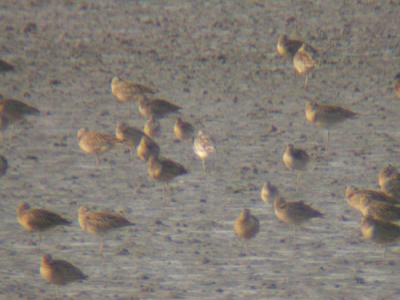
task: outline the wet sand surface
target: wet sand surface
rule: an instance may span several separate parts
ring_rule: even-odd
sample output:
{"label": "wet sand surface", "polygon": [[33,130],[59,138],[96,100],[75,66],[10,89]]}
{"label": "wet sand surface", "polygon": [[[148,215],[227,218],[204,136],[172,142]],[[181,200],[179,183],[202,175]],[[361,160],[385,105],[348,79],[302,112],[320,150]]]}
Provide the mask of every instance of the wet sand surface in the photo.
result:
{"label": "wet sand surface", "polygon": [[[210,1],[83,1],[3,0],[0,5],[1,58],[15,65],[17,71],[0,74],[0,93],[40,108],[41,117],[29,117],[26,123],[4,133],[0,151],[9,161],[8,173],[1,178],[0,231],[0,299],[399,299],[400,293],[398,283],[399,247],[390,247],[384,257],[384,249],[360,238],[359,216],[345,204],[344,191],[347,184],[376,189],[378,171],[388,163],[400,166],[400,103],[393,91],[394,77],[400,70],[399,2],[393,1]],[[131,160],[122,146],[101,156],[101,164],[96,167],[96,158],[80,151],[76,137],[77,130],[82,127],[113,134],[117,120],[142,128],[144,121],[132,103],[132,114],[128,115],[128,104],[118,104],[111,94],[110,81],[115,75],[159,89],[158,96],[181,106],[183,118],[214,137],[217,153],[207,161],[207,176],[203,172],[201,162],[193,154],[191,142],[174,143],[173,116],[162,120],[163,136],[157,139],[164,155],[184,165],[191,173],[171,182],[172,191],[165,194],[162,183],[148,180],[146,165],[138,159]],[[276,219],[271,208],[259,199],[259,190],[265,180],[272,181],[289,200],[303,200],[325,213],[325,218],[315,220],[294,231]],[[295,77],[291,61],[276,56],[275,43],[280,33],[296,34],[321,52],[322,63],[309,79],[307,91],[303,89],[304,77]],[[77,208],[83,205],[98,209],[120,210],[136,226],[122,229],[107,236],[103,258],[98,253],[98,239],[81,231],[77,221]],[[23,201],[58,212],[74,222],[73,226],[55,229],[44,234],[41,243],[37,235],[24,232],[16,222],[15,209]],[[305,122],[304,106],[307,99],[341,105],[360,114],[357,119],[347,121],[331,131],[329,153],[325,148],[324,132]],[[69,261],[90,277],[87,281],[57,288],[46,283],[39,275],[40,258],[45,253]],[[299,190],[295,191],[296,173],[287,171],[280,158],[288,142],[303,147],[312,158],[309,169],[301,177]],[[245,206],[260,220],[260,231],[254,239],[244,244],[233,235],[233,222]]]}

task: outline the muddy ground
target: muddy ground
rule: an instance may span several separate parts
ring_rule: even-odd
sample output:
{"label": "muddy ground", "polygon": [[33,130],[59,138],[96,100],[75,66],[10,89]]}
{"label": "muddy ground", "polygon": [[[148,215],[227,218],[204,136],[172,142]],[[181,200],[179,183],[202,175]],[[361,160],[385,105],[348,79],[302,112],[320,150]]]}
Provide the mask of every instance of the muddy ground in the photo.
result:
{"label": "muddy ground", "polygon": [[[7,157],[10,167],[6,176],[0,178],[0,273],[0,299],[233,299],[399,299],[399,248],[392,246],[383,257],[384,249],[360,238],[358,214],[348,208],[344,200],[344,188],[348,184],[375,189],[379,169],[389,162],[400,167],[400,102],[393,93],[393,76],[400,71],[399,1],[146,1],[88,1],[2,0],[0,4],[0,57],[16,66],[16,72],[0,73],[0,93],[38,107],[43,114],[17,126],[2,142],[0,153]],[[216,142],[217,154],[207,162],[209,171],[205,177],[189,143],[175,143],[172,134],[173,117],[162,121],[163,135],[159,140],[164,155],[185,165],[191,173],[174,181],[171,194],[163,194],[163,186],[148,179],[145,165],[137,159],[130,161],[126,149],[118,148],[102,156],[101,166],[96,166],[95,158],[81,153],[75,135],[80,127],[112,133],[118,120],[141,127],[144,122],[133,105],[132,114],[128,114],[128,105],[117,104],[110,91],[110,80],[116,75],[156,87],[160,96],[182,106],[184,118],[211,134]],[[294,232],[276,219],[271,208],[259,200],[259,189],[266,179],[275,184],[288,199],[306,201],[325,213],[325,218],[313,221]],[[122,211],[136,226],[116,232],[107,238],[104,258],[98,255],[98,238],[82,233],[77,222],[77,208],[81,206]],[[275,43],[280,32],[303,38],[320,51],[323,62],[310,79],[308,90],[303,89],[304,78],[295,77],[291,62],[275,55]],[[358,119],[346,122],[331,132],[331,148],[326,152],[323,132],[304,122],[304,104],[307,99],[339,104],[360,114]],[[16,222],[15,209],[20,201],[57,211],[74,221],[73,226],[47,232],[39,244],[38,236],[25,233]],[[41,280],[39,273],[40,257],[44,252],[77,264],[89,277],[88,281],[57,288]],[[311,167],[302,176],[299,191],[295,189],[296,174],[285,169],[281,161],[282,152],[288,142],[303,147],[314,158]],[[235,238],[232,228],[233,222],[243,207],[248,207],[260,220],[261,227],[258,236],[245,245]]]}

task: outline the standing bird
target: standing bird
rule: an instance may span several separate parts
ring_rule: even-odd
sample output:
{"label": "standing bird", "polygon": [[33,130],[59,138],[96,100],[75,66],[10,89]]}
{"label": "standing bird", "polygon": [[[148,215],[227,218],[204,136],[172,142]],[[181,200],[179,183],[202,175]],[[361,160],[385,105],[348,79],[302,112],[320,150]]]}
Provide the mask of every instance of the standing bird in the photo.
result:
{"label": "standing bird", "polygon": [[72,223],[56,213],[45,209],[37,208],[31,208],[29,204],[24,202],[17,207],[16,211],[17,219],[18,223],[22,226],[22,228],[29,232],[39,232],[39,236],[41,240],[40,232],[50,229],[56,226],[63,225],[69,225]]}
{"label": "standing bird", "polygon": [[148,174],[151,179],[162,182],[167,183],[175,178],[175,177],[183,175],[188,174],[188,172],[185,167],[178,163],[169,159],[161,158],[156,155],[150,155],[148,162]]}
{"label": "standing bird", "polygon": [[131,101],[137,101],[136,96],[144,94],[154,94],[156,91],[153,89],[143,85],[135,83],[131,81],[121,79],[118,77],[114,77],[111,82],[111,90],[112,94],[116,99],[120,103]]}
{"label": "standing bird", "polygon": [[276,49],[278,54],[283,57],[287,57],[288,56],[292,58],[300,48],[303,44],[303,41],[292,39],[288,39],[290,38],[286,35],[280,35],[278,38]]}
{"label": "standing bird", "polygon": [[130,222],[126,218],[119,214],[105,211],[101,211],[95,212],[90,211],[85,207],[80,207],[78,211],[78,219],[81,229],[87,233],[101,236],[101,241],[99,249],[101,256],[103,253],[104,244],[103,235],[110,231],[123,227],[130,226],[134,226],[135,224]]}
{"label": "standing bird", "polygon": [[323,214],[317,210],[306,204],[302,201],[290,202],[285,201],[282,197],[277,197],[274,202],[274,211],[277,218],[281,221],[287,224],[292,225],[299,225],[313,218],[322,218]]}
{"label": "standing bird", "polygon": [[296,170],[297,172],[296,189],[297,189],[299,183],[299,179],[301,174],[301,171],[305,171],[310,160],[310,158],[306,151],[303,150],[299,148],[295,148],[292,144],[288,144],[283,154],[282,158],[285,165],[289,170]]}
{"label": "standing bird", "polygon": [[176,120],[174,127],[174,133],[176,138],[180,141],[181,141],[193,138],[194,131],[194,127],[188,122],[183,121],[179,116]]}
{"label": "standing bird", "polygon": [[256,217],[252,215],[249,209],[243,209],[240,214],[238,218],[235,220],[234,225],[234,231],[237,236],[242,239],[250,239],[254,237],[259,231],[259,221]]}
{"label": "standing bird", "polygon": [[392,197],[381,191],[366,189],[360,189],[350,185],[346,187],[345,191],[345,195],[348,205],[354,209],[361,210],[362,203],[366,203],[369,201],[374,201],[388,204],[393,205],[400,204],[400,203],[397,199]]}
{"label": "standing bird", "polygon": [[161,125],[159,121],[152,116],[150,116],[150,118],[145,122],[143,132],[148,136],[152,138],[159,137],[161,133]]}
{"label": "standing bird", "polygon": [[273,204],[276,198],[279,197],[279,192],[277,188],[272,184],[268,181],[265,183],[264,183],[261,189],[260,194],[261,199],[266,203],[270,203]]}
{"label": "standing bird", "polygon": [[305,117],[308,122],[313,124],[320,128],[326,129],[328,133],[327,135],[328,145],[329,143],[329,130],[333,127],[349,119],[356,118],[357,114],[351,111],[346,109],[339,106],[323,104],[319,104],[315,102],[307,101],[305,107]]}
{"label": "standing bird", "polygon": [[204,172],[206,172],[206,166],[205,161],[208,156],[216,151],[214,144],[208,135],[207,135],[201,130],[199,130],[197,135],[194,140],[193,145],[193,149],[195,154],[199,157],[202,162],[202,164]]}
{"label": "standing bird", "polygon": [[1,99],[0,102],[0,115],[5,116],[7,119],[8,123],[13,123],[17,121],[22,120],[25,116],[30,115],[39,115],[40,111],[36,108],[24,103],[24,102],[18,100],[10,99]]}
{"label": "standing bird", "polygon": [[42,256],[40,268],[41,277],[49,283],[59,285],[65,285],[72,282],[84,280],[88,278],[82,271],[70,263],[64,260],[54,260],[50,254],[45,254],[47,255]]}
{"label": "standing bird", "polygon": [[0,177],[4,176],[6,174],[8,167],[8,162],[6,158],[4,156],[0,155]]}
{"label": "standing bird", "polygon": [[131,156],[132,158],[133,151],[139,144],[141,140],[144,135],[143,131],[135,127],[131,127],[126,124],[123,122],[117,122],[115,132],[115,136],[118,141],[123,143],[127,145],[129,148]]}
{"label": "standing bird", "polygon": [[398,73],[395,77],[395,87],[394,85],[395,92],[398,98],[399,97],[400,99],[400,73]]}
{"label": "standing bird", "polygon": [[154,156],[158,156],[160,152],[160,148],[158,144],[156,142],[146,135],[143,135],[141,139],[139,144],[136,149],[137,155],[140,159],[144,161],[148,161],[149,157],[153,155]]}
{"label": "standing bird", "polygon": [[118,141],[113,135],[104,133],[100,133],[95,131],[90,131],[86,128],[80,128],[77,133],[77,137],[80,147],[82,151],[88,154],[92,154],[96,155],[96,161],[97,165],[100,163],[99,154],[104,153],[108,151],[113,148]]}
{"label": "standing bird", "polygon": [[361,232],[364,239],[373,241],[380,244],[388,244],[396,242],[400,237],[400,227],[394,224],[382,221],[376,220],[368,216],[362,219],[361,226]]}
{"label": "standing bird", "polygon": [[178,112],[182,108],[165,100],[161,99],[151,99],[143,95],[139,95],[138,107],[140,115],[148,119],[152,116],[154,118],[159,119],[163,118],[172,113]]}
{"label": "standing bird", "polygon": [[390,196],[396,198],[400,203],[400,174],[395,167],[389,164],[389,165],[385,167],[379,172],[378,181],[380,187],[383,192]]}
{"label": "standing bird", "polygon": [[293,64],[295,71],[298,75],[305,75],[305,78],[304,87],[307,88],[308,78],[308,74],[314,69],[317,64],[317,60],[318,54],[316,50],[312,47],[311,46],[306,44],[307,43],[303,43],[302,45],[295,54],[293,58]]}

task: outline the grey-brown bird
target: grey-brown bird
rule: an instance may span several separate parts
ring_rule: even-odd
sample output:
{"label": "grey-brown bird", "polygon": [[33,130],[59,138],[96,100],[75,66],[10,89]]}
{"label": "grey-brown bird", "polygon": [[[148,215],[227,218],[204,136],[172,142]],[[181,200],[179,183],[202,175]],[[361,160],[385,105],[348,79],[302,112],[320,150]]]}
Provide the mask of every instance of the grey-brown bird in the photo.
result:
{"label": "grey-brown bird", "polygon": [[152,138],[159,137],[161,134],[161,125],[159,121],[152,116],[150,116],[150,118],[146,121],[144,125],[143,132],[148,136]]}
{"label": "grey-brown bird", "polygon": [[57,285],[65,285],[76,281],[80,281],[84,280],[88,278],[88,276],[84,274],[81,270],[70,263],[64,260],[54,260],[50,254],[45,254],[47,255],[42,256],[40,270],[41,277],[49,283]]}
{"label": "grey-brown bird", "polygon": [[202,162],[203,171],[206,172],[206,166],[205,162],[208,156],[211,154],[216,152],[216,149],[212,140],[208,135],[201,130],[199,130],[197,135],[194,139],[193,144],[193,148],[194,152],[196,155]]}
{"label": "grey-brown bird", "polygon": [[280,35],[278,38],[276,49],[278,54],[283,57],[287,57],[288,56],[292,58],[300,48],[303,44],[303,41],[294,39],[290,39],[285,33],[284,35]]}
{"label": "grey-brown bird", "polygon": [[318,60],[318,52],[314,48],[309,45],[305,43],[302,44],[302,45],[297,51],[293,57],[293,64],[295,72],[299,75],[305,75],[305,78],[304,87],[307,88],[308,80],[308,74],[316,67],[318,63],[317,58]]}
{"label": "grey-brown bird", "polygon": [[115,132],[115,136],[118,141],[123,143],[128,146],[132,157],[133,151],[138,146],[140,142],[142,137],[145,135],[143,131],[135,127],[131,127],[126,124],[127,123],[121,122],[117,122]]}
{"label": "grey-brown bird", "polygon": [[103,236],[107,233],[111,231],[123,227],[136,225],[120,214],[110,212],[106,211],[101,211],[93,212],[95,211],[90,211],[85,207],[80,207],[78,211],[78,219],[81,229],[86,232],[90,234],[98,235],[101,237],[101,241],[99,249],[100,254],[103,254],[104,243]]}
{"label": "grey-brown bird", "polygon": [[183,120],[179,117],[176,120],[174,127],[174,133],[176,138],[180,141],[189,140],[187,139],[192,139],[194,134],[194,128],[190,123]]}
{"label": "grey-brown bird", "polygon": [[17,121],[22,120],[25,116],[30,115],[39,115],[40,111],[36,108],[25,103],[21,101],[13,99],[0,99],[0,115],[6,116],[8,123],[13,123]]}
{"label": "grey-brown bird", "polygon": [[392,197],[381,191],[376,190],[364,189],[360,189],[351,185],[346,187],[345,191],[345,195],[348,205],[353,208],[360,211],[364,203],[368,203],[368,201],[376,201],[393,205],[400,204],[400,203],[397,199]]}
{"label": "grey-brown bird", "polygon": [[305,150],[299,148],[295,148],[293,144],[288,144],[285,149],[282,159],[284,164],[289,170],[293,170],[297,171],[296,190],[298,186],[302,170],[303,171],[305,171],[310,160],[309,156]]}
{"label": "grey-brown bird", "polygon": [[155,155],[150,155],[148,162],[148,174],[151,179],[162,182],[167,183],[175,178],[175,177],[187,174],[188,172],[185,167],[178,163],[172,160],[164,158],[160,158],[159,156]]}
{"label": "grey-brown bird", "polygon": [[320,128],[323,128],[327,130],[327,139],[329,145],[329,130],[333,127],[349,119],[356,118],[357,114],[347,109],[334,105],[320,104],[316,102],[307,101],[305,107],[305,117],[308,122],[315,125]]}
{"label": "grey-brown bird", "polygon": [[0,177],[4,176],[6,174],[8,167],[8,162],[6,158],[2,155],[0,155]]}
{"label": "grey-brown bird", "polygon": [[137,98],[139,99],[138,103],[138,107],[140,115],[148,119],[152,116],[152,117],[156,119],[160,119],[165,117],[172,113],[178,112],[182,108],[165,100],[161,99],[155,99],[149,98],[143,95],[142,95]]}
{"label": "grey-brown bird", "polygon": [[394,89],[396,94],[399,99],[400,97],[400,73],[398,73],[395,77],[395,82]]}
{"label": "grey-brown bird", "polygon": [[287,224],[292,225],[299,225],[313,218],[322,218],[323,214],[317,210],[306,204],[302,201],[289,202],[285,201],[282,197],[277,197],[274,202],[274,211],[277,218],[281,221]]}
{"label": "grey-brown bird", "polygon": [[395,167],[389,164],[385,167],[379,172],[378,181],[380,187],[383,192],[390,196],[396,198],[400,203],[400,174]]}
{"label": "grey-brown bird", "polygon": [[63,225],[69,225],[72,223],[55,212],[40,208],[31,208],[29,204],[24,202],[19,204],[16,210],[17,220],[20,225],[24,229],[29,232],[39,232],[39,237],[41,238],[40,232],[50,229],[56,226]]}
{"label": "grey-brown bird", "polygon": [[158,156],[160,152],[160,148],[158,144],[156,142],[146,135],[144,135],[141,139],[139,144],[136,149],[137,155],[140,159],[147,162],[149,158],[151,155]]}
{"label": "grey-brown bird", "polygon": [[119,142],[115,136],[110,134],[102,133],[94,131],[90,131],[86,128],[80,128],[77,133],[77,138],[79,143],[80,149],[84,152],[88,154],[92,154],[96,156],[96,163],[99,164],[100,162],[99,158],[99,154],[105,153],[111,149]]}
{"label": "grey-brown bird", "polygon": [[138,95],[147,94],[154,94],[156,91],[153,89],[144,85],[139,84],[131,81],[121,79],[118,77],[114,77],[111,82],[111,88],[112,94],[118,102],[136,101]]}
{"label": "grey-brown bird", "polygon": [[368,216],[363,218],[361,224],[361,232],[364,239],[373,241],[380,244],[390,244],[395,242],[399,240],[400,236],[400,227],[394,224],[373,219],[373,218]]}
{"label": "grey-brown bird", "polygon": [[253,215],[251,213],[249,209],[243,209],[240,214],[239,217],[235,220],[234,225],[234,231],[237,236],[242,239],[246,239],[246,240],[254,237],[259,231],[259,220]]}
{"label": "grey-brown bird", "polygon": [[260,192],[260,196],[263,202],[264,201],[265,203],[269,203],[273,204],[276,198],[279,197],[279,192],[276,186],[275,186],[268,181],[263,184],[263,185]]}

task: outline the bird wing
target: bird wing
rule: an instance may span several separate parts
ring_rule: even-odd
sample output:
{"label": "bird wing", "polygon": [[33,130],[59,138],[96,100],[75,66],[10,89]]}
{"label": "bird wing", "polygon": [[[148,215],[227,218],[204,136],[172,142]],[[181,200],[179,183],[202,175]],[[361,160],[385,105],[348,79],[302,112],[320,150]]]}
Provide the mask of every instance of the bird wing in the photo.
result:
{"label": "bird wing", "polygon": [[32,209],[28,214],[28,222],[31,226],[41,228],[46,228],[57,225],[68,225],[72,223],[57,214],[47,210],[41,209]]}

